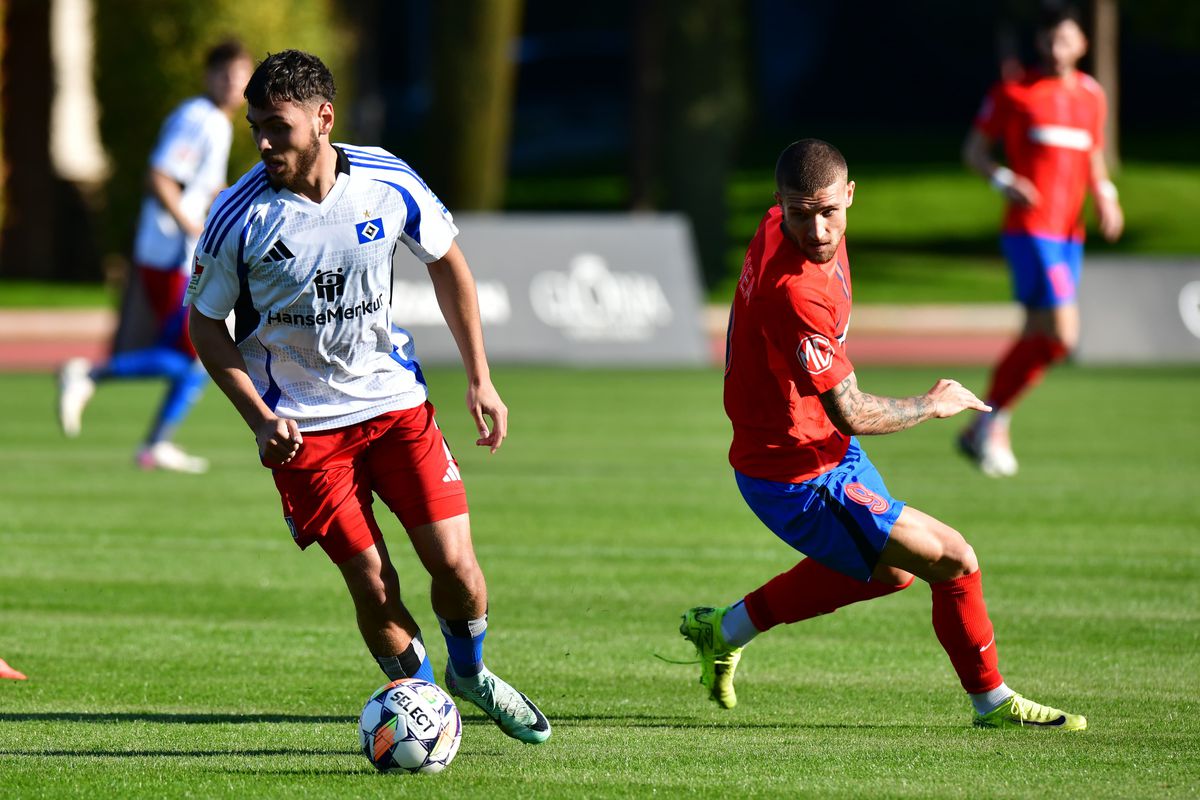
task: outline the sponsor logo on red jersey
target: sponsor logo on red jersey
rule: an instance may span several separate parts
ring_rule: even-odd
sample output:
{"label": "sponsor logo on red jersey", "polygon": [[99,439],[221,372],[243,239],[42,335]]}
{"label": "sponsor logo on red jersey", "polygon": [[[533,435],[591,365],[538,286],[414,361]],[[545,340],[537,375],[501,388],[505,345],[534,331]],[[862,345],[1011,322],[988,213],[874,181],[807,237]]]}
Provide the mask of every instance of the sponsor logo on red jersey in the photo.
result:
{"label": "sponsor logo on red jersey", "polygon": [[819,374],[833,366],[835,353],[833,345],[828,338],[820,334],[811,334],[803,339],[797,347],[797,357],[806,370],[811,374]]}

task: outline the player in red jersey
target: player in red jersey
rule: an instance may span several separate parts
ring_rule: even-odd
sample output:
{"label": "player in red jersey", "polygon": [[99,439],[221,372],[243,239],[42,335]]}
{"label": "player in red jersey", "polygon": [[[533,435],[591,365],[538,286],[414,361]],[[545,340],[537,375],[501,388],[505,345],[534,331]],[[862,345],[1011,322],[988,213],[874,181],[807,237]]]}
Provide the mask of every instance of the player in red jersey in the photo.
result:
{"label": "player in red jersey", "polygon": [[[1119,237],[1125,223],[1115,187],[1110,180],[1103,154],[1103,134],[1106,111],[1105,93],[1095,80],[1075,68],[1088,46],[1077,11],[1068,8],[1050,12],[1039,27],[1036,41],[1043,65],[1015,80],[999,82],[986,98],[963,148],[965,162],[988,179],[1008,200],[1001,244],[1012,273],[1016,298],[1025,308],[1025,321],[1019,337],[995,367],[986,399],[994,411],[980,414],[959,437],[959,447],[990,477],[1015,475],[1018,466],[1009,439],[1009,414],[1021,395],[1039,382],[1047,368],[1066,357],[1079,340],[1079,314],[1076,296],[1082,262],[1083,228],[1080,217],[1087,191],[1092,191],[1102,236],[1111,242]],[[999,166],[991,157],[996,144],[1002,142],[1007,166]]]}
{"label": "player in red jersey", "polygon": [[979,567],[974,551],[958,531],[892,497],[855,437],[901,431],[929,419],[949,417],[968,409],[989,410],[972,392],[953,380],[941,379],[923,396],[886,398],[862,391],[844,346],[851,307],[850,269],[843,236],[855,189],[840,151],[825,142],[809,138],[786,147],[776,166],[777,204],[765,215],[749,248],[731,309],[725,376],[725,407],[734,430],[730,456],[738,486],[750,507],[776,535],[809,558],[725,608],[696,607],[684,613],[680,632],[696,646],[702,664],[701,679],[713,700],[726,709],[736,704],[733,677],[745,643],[779,623],[793,623],[904,589],[918,576],[932,587],[933,627],[974,707],[974,723],[983,727],[1032,726],[1082,731],[1087,720],[1025,699],[1006,686],[999,671],[995,635],[984,603]]}

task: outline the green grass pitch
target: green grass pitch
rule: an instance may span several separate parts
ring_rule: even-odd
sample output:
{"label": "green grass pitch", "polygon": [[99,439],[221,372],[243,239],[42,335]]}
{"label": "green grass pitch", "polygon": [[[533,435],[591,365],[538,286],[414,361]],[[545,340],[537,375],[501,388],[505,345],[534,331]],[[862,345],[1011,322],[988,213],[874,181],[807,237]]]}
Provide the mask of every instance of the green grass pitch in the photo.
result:
{"label": "green grass pitch", "polygon": [[[662,662],[690,656],[676,630],[679,612],[693,604],[729,602],[793,563],[796,557],[755,520],[737,495],[725,458],[728,435],[715,371],[596,371],[500,368],[495,378],[512,411],[510,439],[496,457],[475,449],[457,372],[430,369],[435,401],[471,492],[476,545],[492,591],[487,663],[537,700],[556,726],[550,743],[530,748],[508,739],[470,708],[459,758],[439,777],[380,776],[357,752],[356,717],[363,701],[384,680],[361,643],[341,580],[320,551],[298,552],[291,543],[269,475],[255,463],[252,437],[212,387],[180,434],[181,444],[212,459],[215,469],[204,478],[138,472],[130,456],[161,390],[152,384],[105,385],[90,406],[80,440],[61,440],[53,422],[50,377],[0,375],[0,655],[30,675],[29,682],[0,682],[0,797],[630,797],[1186,797],[1200,793],[1200,378],[1194,368],[1060,369],[1025,403],[1013,426],[1022,475],[999,483],[973,473],[950,447],[960,422],[936,422],[865,444],[895,495],[963,530],[979,554],[1005,676],[1014,689],[1087,715],[1092,729],[1080,735],[972,729],[967,703],[929,625],[929,592],[925,586],[770,633],[749,647],[739,674],[740,706],[723,712],[704,700],[695,668]],[[440,673],[445,652],[427,598],[428,583],[393,518],[384,519],[404,586]],[[859,383],[877,394],[924,392],[942,370],[863,368]],[[981,389],[983,370],[944,370]]]}

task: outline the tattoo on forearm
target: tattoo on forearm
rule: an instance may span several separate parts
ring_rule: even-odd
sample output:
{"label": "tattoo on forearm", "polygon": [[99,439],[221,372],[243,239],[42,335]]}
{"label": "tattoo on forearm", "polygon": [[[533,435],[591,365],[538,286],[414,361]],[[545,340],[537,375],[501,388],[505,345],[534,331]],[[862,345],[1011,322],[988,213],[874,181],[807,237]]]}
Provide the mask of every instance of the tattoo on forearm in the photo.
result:
{"label": "tattoo on forearm", "polygon": [[860,391],[852,374],[830,391],[821,396],[827,412],[840,430],[848,430],[856,434],[885,434],[907,429],[929,418],[932,410],[931,400],[924,396],[901,398],[882,397]]}

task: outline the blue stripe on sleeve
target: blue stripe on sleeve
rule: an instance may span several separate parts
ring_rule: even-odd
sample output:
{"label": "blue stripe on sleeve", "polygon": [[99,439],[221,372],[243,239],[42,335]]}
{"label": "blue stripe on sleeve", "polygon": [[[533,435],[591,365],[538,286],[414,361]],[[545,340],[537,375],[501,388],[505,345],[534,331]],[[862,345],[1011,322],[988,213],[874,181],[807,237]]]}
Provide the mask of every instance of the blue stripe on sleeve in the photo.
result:
{"label": "blue stripe on sleeve", "polygon": [[376,181],[394,188],[401,194],[406,206],[407,216],[403,231],[405,235],[420,244],[420,232],[421,210],[415,199],[409,191],[398,184],[376,178]]}
{"label": "blue stripe on sleeve", "polygon": [[229,194],[221,203],[219,207],[214,206],[210,216],[211,223],[206,225],[205,234],[202,238],[200,244],[205,253],[212,252],[208,246],[217,227],[224,222],[226,215],[232,213],[239,200],[258,183],[260,177],[265,177],[265,166],[260,164],[244,176],[242,185],[228,190]]}
{"label": "blue stripe on sleeve", "polygon": [[393,164],[373,163],[366,163],[358,161],[356,156],[349,157],[349,163],[353,166],[384,171],[398,171],[409,175],[424,185],[422,181],[415,171],[402,162],[397,162]]}
{"label": "blue stripe on sleeve", "polygon": [[[429,196],[444,212],[449,213],[448,210],[438,197],[430,189],[420,176],[403,162],[398,163],[404,166],[386,166],[374,164],[359,164],[351,157],[350,164],[361,168],[372,169],[382,171],[396,171],[408,175],[417,181]],[[387,183],[394,186],[395,184],[380,180],[380,182]]]}
{"label": "blue stripe on sleeve", "polygon": [[357,158],[363,160],[377,160],[403,163],[401,159],[389,153],[377,153],[371,152],[358,148],[342,145],[343,150],[346,152],[348,158]]}
{"label": "blue stripe on sleeve", "polygon": [[214,236],[204,248],[204,252],[210,255],[214,254],[220,247],[229,232],[237,221],[238,217],[248,209],[258,194],[268,183],[266,177],[263,175],[249,182],[242,192],[243,196],[230,203],[226,208],[222,210],[221,218],[213,223]]}

